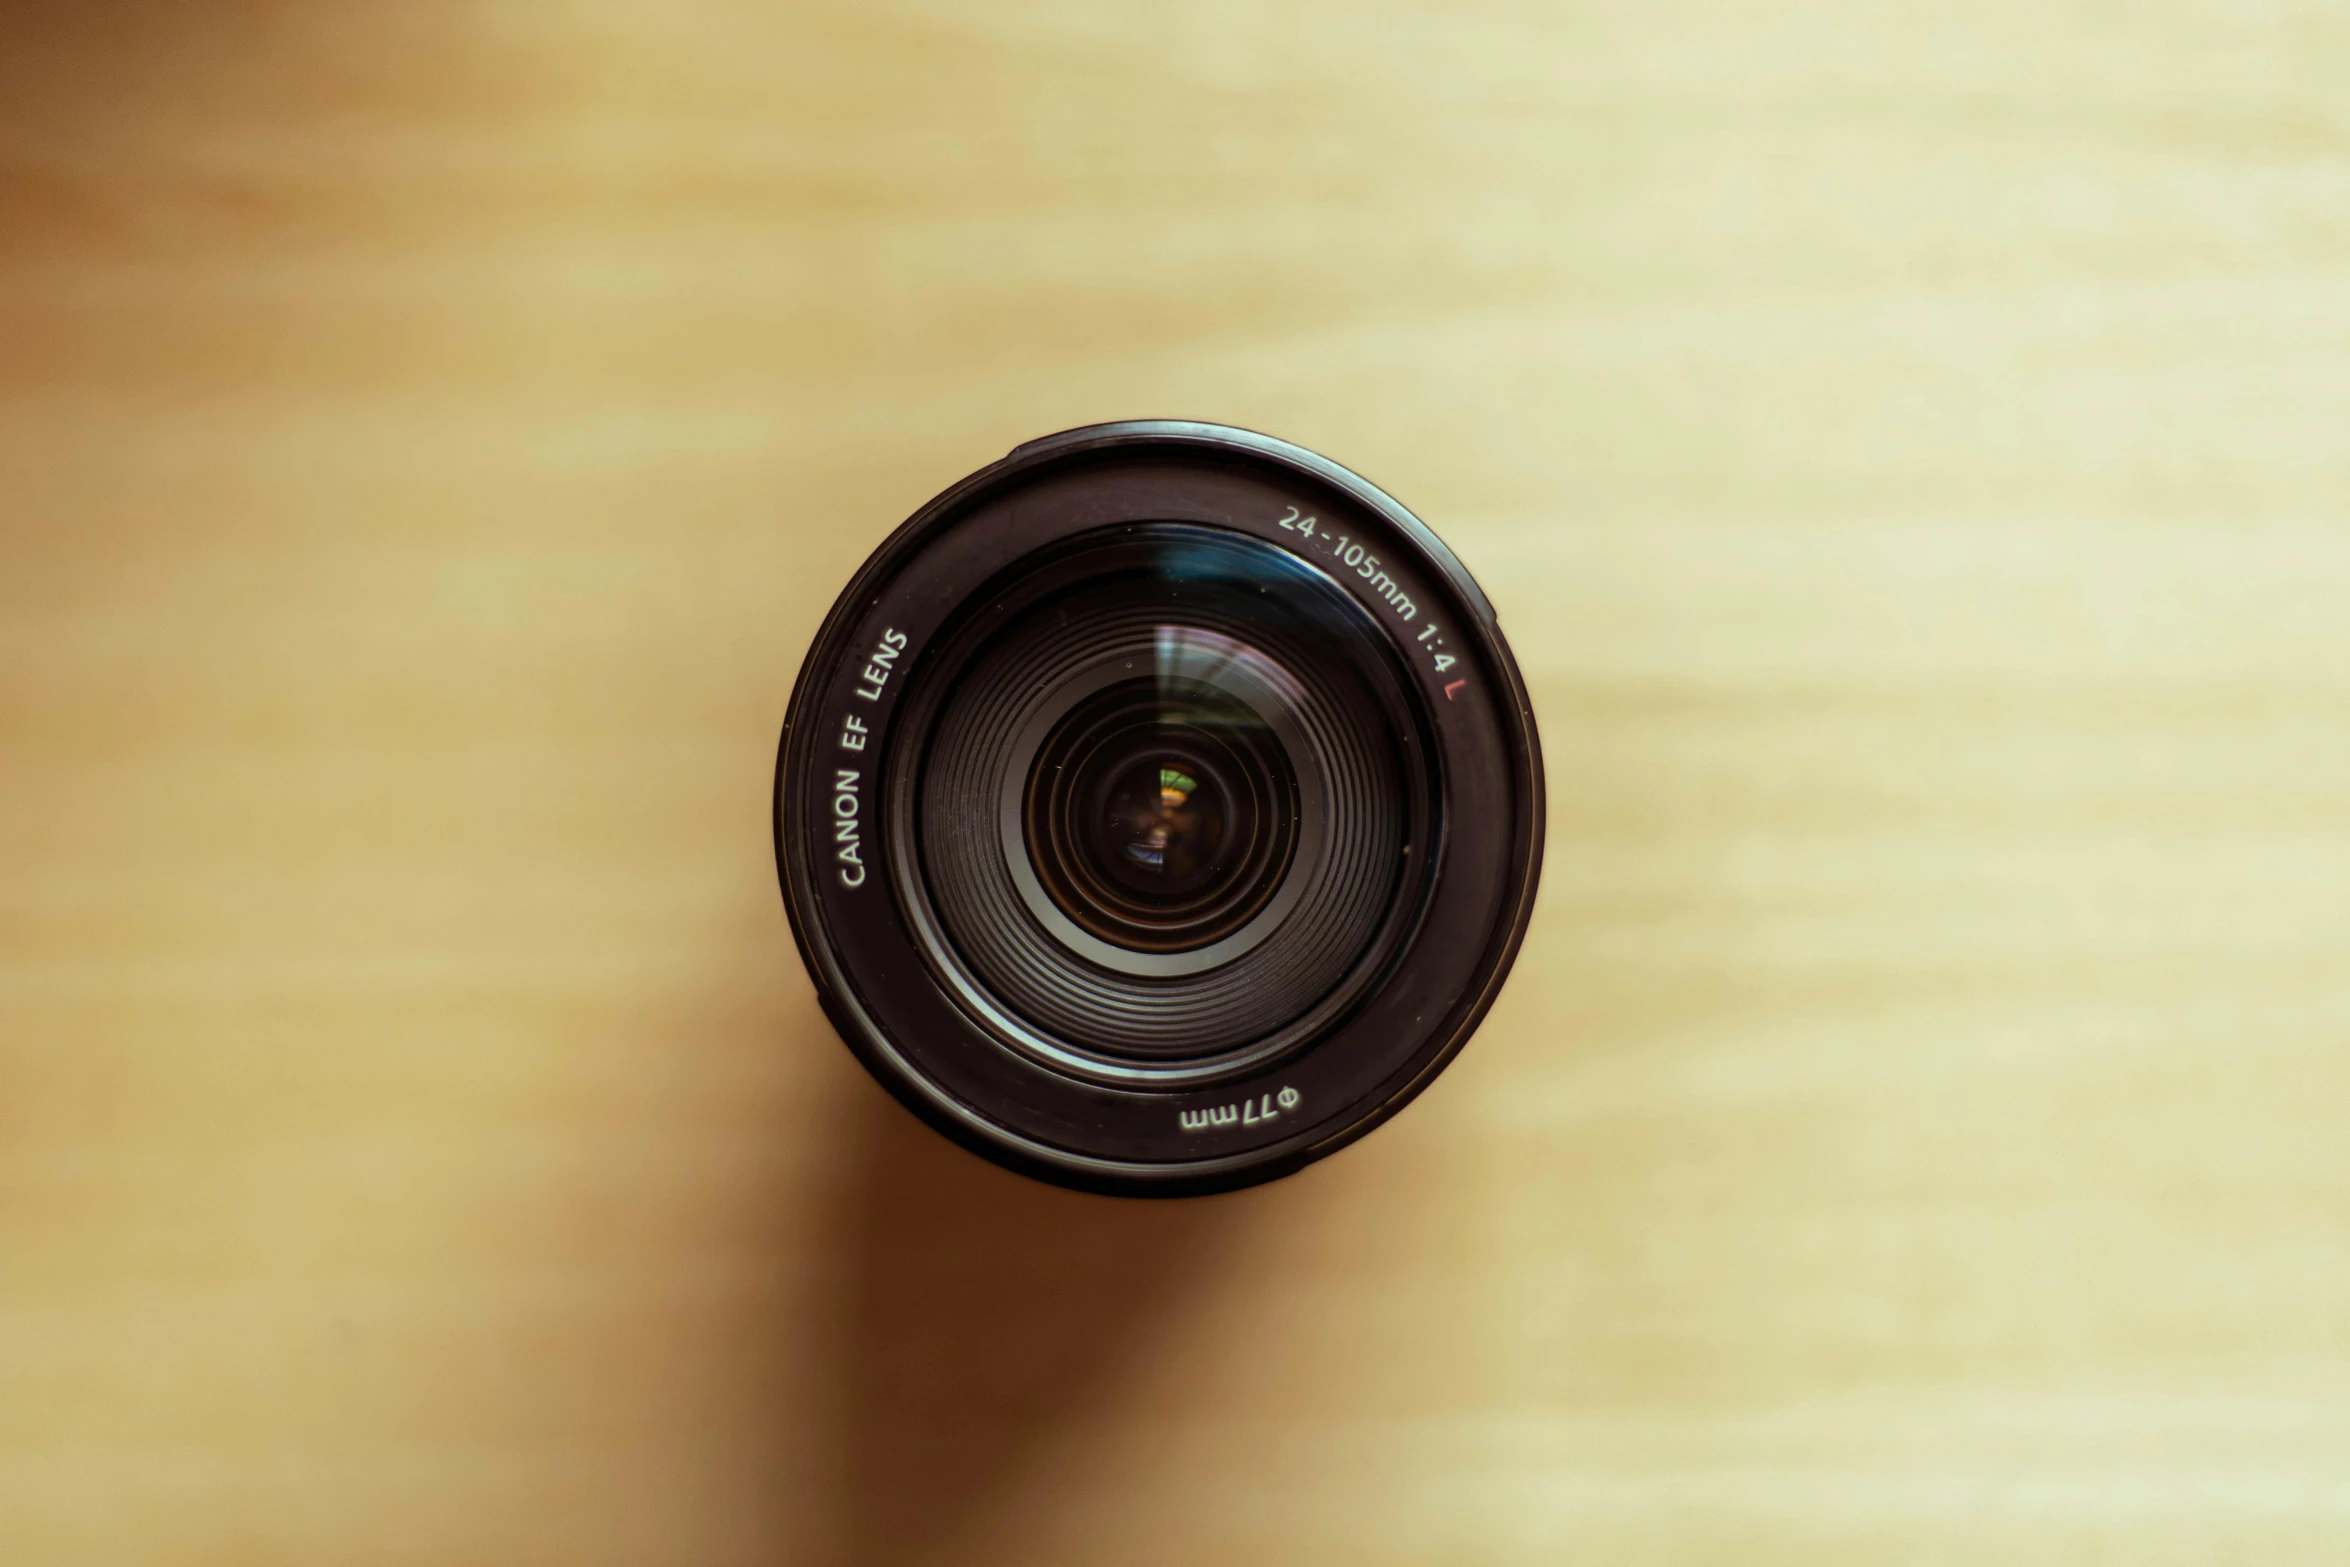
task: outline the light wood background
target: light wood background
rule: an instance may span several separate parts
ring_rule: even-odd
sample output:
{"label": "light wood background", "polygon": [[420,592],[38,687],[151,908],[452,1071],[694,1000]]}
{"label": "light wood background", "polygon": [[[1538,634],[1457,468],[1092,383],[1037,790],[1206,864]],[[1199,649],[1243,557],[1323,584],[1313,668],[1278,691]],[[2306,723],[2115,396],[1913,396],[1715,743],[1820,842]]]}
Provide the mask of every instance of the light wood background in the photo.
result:
{"label": "light wood background", "polygon": [[[1588,0],[1559,4],[668,3],[0,4],[0,1557],[12,1564],[2338,1563],[2350,1558],[2350,13],[2325,4]],[[1222,1200],[1133,1206],[1030,1186],[937,1143],[864,1080],[815,1013],[774,891],[765,820],[774,738],[799,655],[846,573],[915,504],[1019,440],[1069,424],[1145,414],[1225,419],[1311,444],[1392,489],[1452,541],[1498,600],[1539,704],[1554,791],[1543,903],[1511,990],[1465,1058],[1399,1123],[1298,1180]]]}

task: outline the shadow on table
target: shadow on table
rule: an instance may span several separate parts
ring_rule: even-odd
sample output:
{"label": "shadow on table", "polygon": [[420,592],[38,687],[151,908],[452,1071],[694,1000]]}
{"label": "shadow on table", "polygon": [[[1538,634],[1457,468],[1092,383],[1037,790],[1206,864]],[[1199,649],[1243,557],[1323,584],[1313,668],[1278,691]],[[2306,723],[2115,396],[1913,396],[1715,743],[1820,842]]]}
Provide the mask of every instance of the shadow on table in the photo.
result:
{"label": "shadow on table", "polygon": [[1241,1218],[1232,1198],[1146,1201],[1080,1195],[1007,1173],[949,1143],[869,1085],[859,1084],[857,1128],[846,1144],[836,1231],[837,1540],[847,1560],[862,1567],[954,1558],[954,1542],[1074,1424],[1101,1413],[1124,1369],[1150,1356],[1169,1319],[1184,1310]]}

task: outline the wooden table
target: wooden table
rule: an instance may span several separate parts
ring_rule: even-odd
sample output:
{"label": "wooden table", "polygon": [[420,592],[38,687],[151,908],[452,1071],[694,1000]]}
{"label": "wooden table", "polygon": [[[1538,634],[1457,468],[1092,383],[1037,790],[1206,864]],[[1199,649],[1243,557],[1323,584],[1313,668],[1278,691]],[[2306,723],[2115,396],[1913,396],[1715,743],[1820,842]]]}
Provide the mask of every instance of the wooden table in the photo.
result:
{"label": "wooden table", "polygon": [[[0,12],[0,1558],[34,1564],[2338,1563],[2350,1554],[2350,16],[2301,4],[1424,6],[1030,4],[93,4]],[[1027,1185],[941,1145],[870,1086],[816,1015],[774,892],[766,812],[775,735],[799,654],[848,571],[915,504],[1021,439],[1078,422],[1152,414],[1239,422],[1325,450],[1418,508],[1489,586],[1534,685],[1553,781],[1544,900],[1512,987],[1468,1055],[1401,1121],[1300,1179],[1220,1200],[1135,1206]]]}

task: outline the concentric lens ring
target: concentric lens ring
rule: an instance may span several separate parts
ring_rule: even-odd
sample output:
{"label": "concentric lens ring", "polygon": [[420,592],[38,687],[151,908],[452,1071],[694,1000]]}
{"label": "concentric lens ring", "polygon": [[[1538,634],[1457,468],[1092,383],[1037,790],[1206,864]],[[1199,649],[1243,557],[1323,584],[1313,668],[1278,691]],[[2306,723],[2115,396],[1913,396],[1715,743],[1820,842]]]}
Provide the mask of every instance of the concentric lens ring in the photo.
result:
{"label": "concentric lens ring", "polygon": [[1154,677],[1115,684],[1070,710],[1039,747],[1027,781],[1026,852],[1054,904],[1081,926],[1122,948],[1169,953],[1207,946],[1246,925],[1280,885],[1289,865],[1299,810],[1288,756],[1255,714],[1204,686],[1165,683]]}
{"label": "concentric lens ring", "polygon": [[[1407,784],[1393,715],[1370,676],[1384,654],[1365,613],[1339,588],[1277,548],[1211,530],[1159,524],[1061,552],[1062,571],[1032,566],[1032,581],[989,594],[990,614],[932,668],[954,672],[951,682],[908,692],[920,746],[893,754],[892,821],[906,820],[919,853],[892,857],[900,899],[943,978],[1006,1045],[1065,1070],[1106,1080],[1173,1083],[1217,1076],[1278,1054],[1327,1030],[1383,967],[1404,914],[1396,897],[1428,786]],[[1030,856],[1026,818],[1030,779],[1040,749],[1075,706],[1120,683],[1148,678],[1176,693],[1201,687],[1256,719],[1293,776],[1296,803],[1285,872],[1256,913],[1204,945],[1155,950],[1088,930],[1054,899]]]}
{"label": "concentric lens ring", "polygon": [[1027,911],[1063,945],[1088,960],[1120,973],[1166,978],[1203,973],[1239,958],[1277,930],[1313,881],[1324,859],[1324,838],[1317,825],[1327,820],[1330,793],[1320,755],[1296,718],[1305,703],[1296,681],[1263,655],[1232,638],[1201,627],[1158,626],[1151,675],[1162,691],[1197,685],[1243,704],[1280,741],[1296,780],[1296,844],[1279,886],[1256,914],[1224,939],[1185,950],[1151,951],[1109,941],[1080,925],[1043,886],[1025,830],[1025,796],[1030,773],[1050,731],[1085,697],[1136,677],[1127,658],[1085,666],[1039,699],[1030,718],[1006,755],[998,789],[998,834],[1008,872]]}

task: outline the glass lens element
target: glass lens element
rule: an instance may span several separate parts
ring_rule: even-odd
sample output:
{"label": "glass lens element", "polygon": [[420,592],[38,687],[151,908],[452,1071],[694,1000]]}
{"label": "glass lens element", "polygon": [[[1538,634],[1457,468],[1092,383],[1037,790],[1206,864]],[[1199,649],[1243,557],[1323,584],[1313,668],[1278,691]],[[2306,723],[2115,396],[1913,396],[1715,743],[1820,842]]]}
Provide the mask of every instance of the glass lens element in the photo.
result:
{"label": "glass lens element", "polygon": [[1408,934],[1431,788],[1395,661],[1368,609],[1296,555],[1260,540],[1186,523],[1149,523],[1078,535],[1003,572],[927,656],[891,761],[891,813],[913,833],[920,855],[893,861],[905,907],[940,927],[936,961],[970,1007],[1022,1050],[1128,1075],[1278,1053],[1326,1026],[1375,982],[1394,944]]}
{"label": "glass lens element", "polygon": [[1027,790],[1026,851],[1048,896],[1072,921],[1104,940],[1132,951],[1167,952],[1203,948],[1235,932],[1262,908],[1291,862],[1300,807],[1294,770],[1277,736],[1245,702],[1205,681],[1147,678],[1118,683],[1074,707],[1038,748]]}
{"label": "glass lens element", "polygon": [[1191,776],[1208,770],[1170,745],[1155,747],[1110,782],[1104,824],[1119,852],[1109,857],[1111,871],[1129,887],[1145,895],[1162,894],[1191,883],[1218,867],[1217,853],[1225,838],[1225,801],[1220,790]]}

